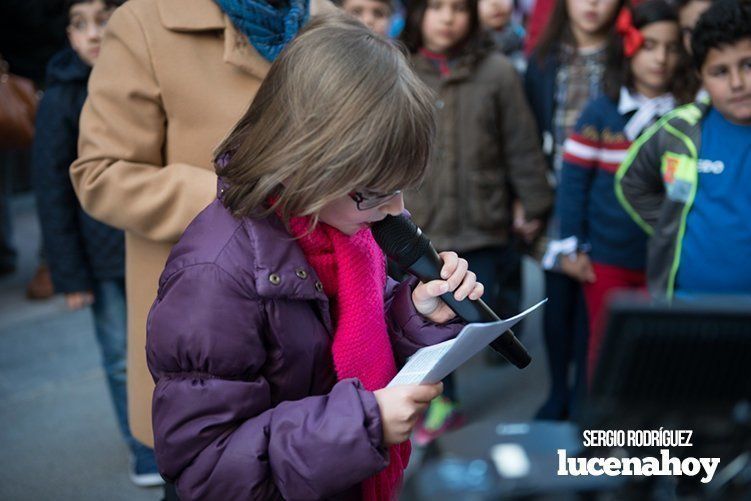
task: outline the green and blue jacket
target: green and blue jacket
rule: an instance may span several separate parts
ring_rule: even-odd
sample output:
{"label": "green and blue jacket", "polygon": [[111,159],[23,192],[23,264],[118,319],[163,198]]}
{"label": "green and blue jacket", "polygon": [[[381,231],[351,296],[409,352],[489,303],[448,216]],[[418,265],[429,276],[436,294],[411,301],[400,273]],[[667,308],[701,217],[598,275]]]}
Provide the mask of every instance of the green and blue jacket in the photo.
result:
{"label": "green and blue jacket", "polygon": [[650,235],[647,252],[647,286],[653,295],[673,298],[676,278],[678,272],[687,217],[695,199],[698,177],[698,155],[701,147],[702,121],[712,107],[709,103],[697,102],[680,107],[665,116],[634,142],[616,174],[615,189],[619,201],[639,226]]}

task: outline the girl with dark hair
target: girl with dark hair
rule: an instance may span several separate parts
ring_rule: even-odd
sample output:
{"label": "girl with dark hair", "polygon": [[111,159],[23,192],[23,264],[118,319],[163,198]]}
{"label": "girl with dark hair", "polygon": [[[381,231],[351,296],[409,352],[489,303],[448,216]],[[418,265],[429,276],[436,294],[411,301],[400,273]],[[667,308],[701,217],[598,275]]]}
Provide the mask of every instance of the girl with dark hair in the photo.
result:
{"label": "girl with dark hair", "polygon": [[673,8],[663,0],[648,0],[633,9],[633,18],[629,9],[623,9],[617,20],[616,29],[623,42],[614,52],[618,57],[609,63],[605,73],[604,94],[588,103],[571,135],[565,142],[561,180],[557,196],[556,211],[560,221],[561,236],[574,242],[577,250],[559,259],[564,272],[582,284],[588,312],[590,333],[588,345],[587,374],[591,382],[602,338],[604,314],[608,296],[618,289],[643,289],[645,285],[646,235],[619,204],[614,189],[615,172],[624,159],[631,144],[646,128],[675,107],[676,101],[673,93],[676,83],[685,79],[677,76],[682,49],[678,20]]}
{"label": "girl with dark hair", "polygon": [[[692,66],[691,55],[691,39],[694,28],[702,14],[711,7],[714,0],[676,0],[675,6],[681,31],[685,57],[683,63],[688,67]],[[691,71],[687,71],[685,75],[686,79],[684,83],[686,90],[694,96],[696,101],[703,101],[708,100],[708,95],[702,88],[698,73]]]}
{"label": "girl with dark hair", "polygon": [[[552,203],[552,192],[545,174],[545,162],[535,136],[534,120],[525,100],[520,80],[510,60],[498,52],[479,26],[477,0],[416,0],[410,4],[403,39],[409,49],[414,70],[436,94],[438,113],[436,147],[431,158],[432,170],[419,189],[408,193],[409,208],[414,219],[431,238],[439,249],[454,249],[467,259],[481,282],[487,284],[486,302],[503,317],[519,311],[520,256],[511,244],[512,232],[516,229],[528,242],[535,238]],[[433,403],[415,437],[418,443],[428,442],[459,422],[456,406],[445,397]],[[513,218],[511,207],[514,202],[519,208]],[[450,380],[446,392],[451,395]]]}
{"label": "girl with dark hair", "polygon": [[[616,15],[626,0],[558,0],[537,49],[530,56],[525,81],[527,96],[536,118],[544,153],[548,159],[552,178],[557,180],[562,162],[564,141],[571,132],[584,105],[601,93],[607,57],[617,46],[614,26]],[[578,282],[561,273],[553,253],[546,254],[544,259],[546,294],[549,299],[545,309],[544,327],[551,382],[550,395],[536,416],[543,419],[564,419],[570,414],[575,398],[583,388],[587,332],[587,315],[581,288]],[[557,222],[554,220],[548,224],[548,237],[555,240],[559,237]],[[569,386],[569,371],[573,361],[576,373],[573,391]]]}

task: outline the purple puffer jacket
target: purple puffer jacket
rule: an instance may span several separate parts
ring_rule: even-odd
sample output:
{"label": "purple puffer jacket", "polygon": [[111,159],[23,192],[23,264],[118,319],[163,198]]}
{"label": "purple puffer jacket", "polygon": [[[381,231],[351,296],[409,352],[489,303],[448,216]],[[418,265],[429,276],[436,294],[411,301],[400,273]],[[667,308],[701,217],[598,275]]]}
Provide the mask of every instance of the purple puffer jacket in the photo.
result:
{"label": "purple puffer jacket", "polygon": [[[159,282],[158,295],[148,317],[147,360],[156,385],[153,398],[153,419],[156,455],[161,474],[176,483],[181,500],[336,499],[359,499],[361,481],[387,466],[388,451],[382,446],[382,425],[375,396],[354,379],[337,382],[331,357],[332,328],[328,300],[312,267],[278,218],[236,220],[217,199],[194,219],[172,251]],[[385,292],[386,318],[398,364],[419,348],[455,337],[461,324],[434,325],[416,312],[410,297],[414,281],[398,284],[390,280]]]}

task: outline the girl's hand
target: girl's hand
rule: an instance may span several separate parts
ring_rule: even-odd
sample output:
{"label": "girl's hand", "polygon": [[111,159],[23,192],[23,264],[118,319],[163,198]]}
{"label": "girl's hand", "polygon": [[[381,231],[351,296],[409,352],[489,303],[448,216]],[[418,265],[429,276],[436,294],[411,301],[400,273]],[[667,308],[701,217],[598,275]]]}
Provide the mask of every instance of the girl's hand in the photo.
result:
{"label": "girl's hand", "polygon": [[66,301],[67,307],[71,310],[76,310],[81,309],[90,305],[94,303],[94,299],[92,291],[84,291],[82,292],[77,292],[69,293],[65,294]]}
{"label": "girl's hand", "polygon": [[522,238],[527,244],[531,244],[537,237],[543,226],[542,221],[538,219],[527,220],[525,211],[519,199],[513,202],[513,231],[522,237]]}
{"label": "girl's hand", "polygon": [[443,252],[439,254],[444,264],[441,270],[441,280],[434,280],[427,283],[419,283],[412,293],[412,299],[416,310],[425,317],[435,323],[444,323],[454,318],[456,314],[438,297],[446,292],[453,291],[456,300],[461,301],[468,297],[471,301],[479,299],[484,294],[484,287],[481,283],[477,282],[475,273],[468,270],[468,264],[466,260],[461,258],[454,252]]}
{"label": "girl's hand", "polygon": [[572,254],[567,256],[561,256],[560,262],[563,272],[573,278],[583,283],[593,283],[597,280],[590,260],[587,254],[581,252],[576,254]]}
{"label": "girl's hand", "polygon": [[432,399],[440,395],[443,390],[443,383],[434,384],[404,385],[384,388],[373,392],[380,410],[383,432],[383,445],[389,446],[401,443],[408,439],[419,416],[425,410]]}

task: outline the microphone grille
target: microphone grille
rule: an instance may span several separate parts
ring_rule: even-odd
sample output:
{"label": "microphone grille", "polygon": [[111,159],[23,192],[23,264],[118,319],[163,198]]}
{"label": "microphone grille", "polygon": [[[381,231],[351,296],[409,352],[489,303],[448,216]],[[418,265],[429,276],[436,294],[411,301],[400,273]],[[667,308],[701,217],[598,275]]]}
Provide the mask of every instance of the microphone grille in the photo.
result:
{"label": "microphone grille", "polygon": [[389,215],[382,220],[373,224],[371,228],[374,239],[388,257],[395,261],[403,268],[408,268],[427,251],[431,244],[428,238],[423,235],[420,229],[411,219],[404,215],[394,216]]}

